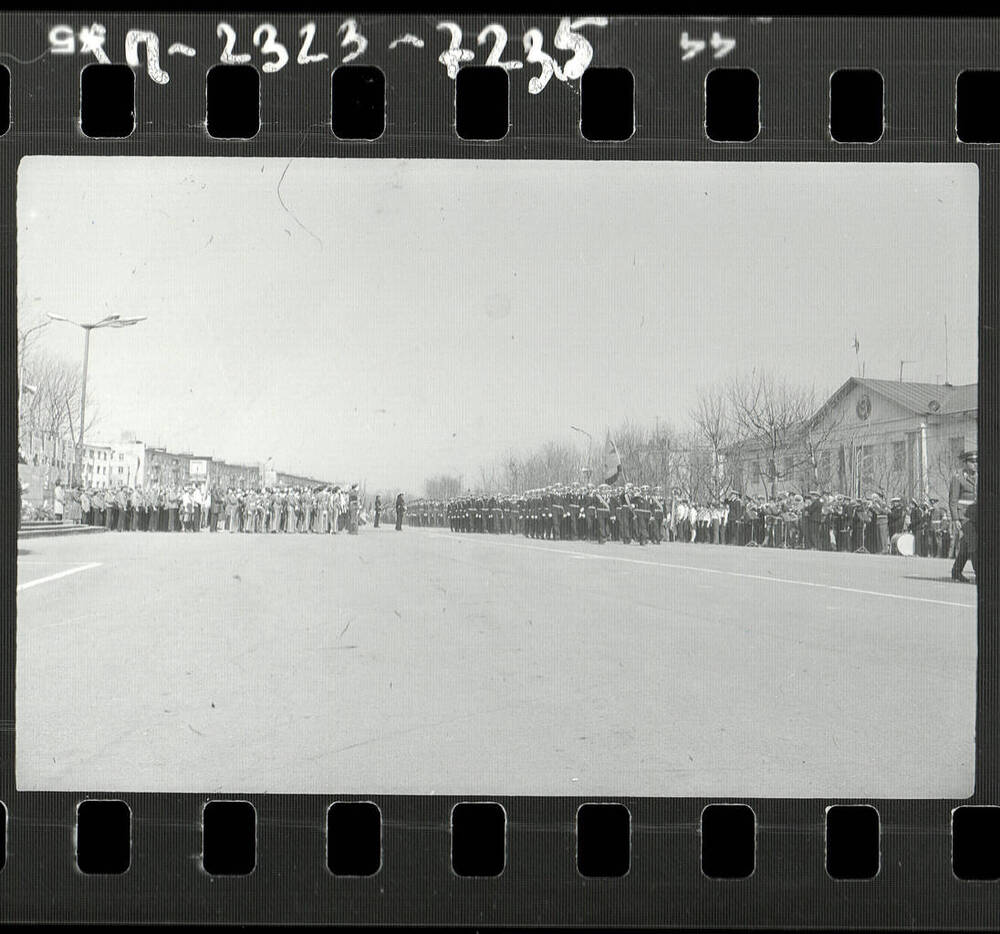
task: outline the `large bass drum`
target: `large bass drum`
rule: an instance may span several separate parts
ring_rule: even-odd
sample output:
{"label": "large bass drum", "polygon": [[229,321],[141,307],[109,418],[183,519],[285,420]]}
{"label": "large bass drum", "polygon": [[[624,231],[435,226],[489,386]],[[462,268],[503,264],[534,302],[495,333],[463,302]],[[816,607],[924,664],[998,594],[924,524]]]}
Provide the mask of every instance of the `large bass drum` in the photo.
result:
{"label": "large bass drum", "polygon": [[914,534],[907,532],[894,534],[891,539],[891,549],[892,553],[904,556],[913,556],[915,553],[915,543]]}

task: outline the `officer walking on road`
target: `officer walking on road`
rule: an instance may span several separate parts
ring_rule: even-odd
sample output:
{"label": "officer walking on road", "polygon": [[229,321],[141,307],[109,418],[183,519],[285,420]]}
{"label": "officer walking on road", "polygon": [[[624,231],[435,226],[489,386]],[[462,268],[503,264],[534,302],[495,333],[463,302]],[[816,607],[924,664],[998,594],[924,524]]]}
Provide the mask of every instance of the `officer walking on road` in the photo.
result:
{"label": "officer walking on road", "polygon": [[952,547],[955,552],[955,560],[951,573],[952,579],[961,582],[968,582],[963,573],[965,564],[974,554],[977,535],[974,511],[976,495],[978,454],[974,451],[964,451],[959,458],[963,466],[952,475],[949,491],[949,506],[952,534]]}

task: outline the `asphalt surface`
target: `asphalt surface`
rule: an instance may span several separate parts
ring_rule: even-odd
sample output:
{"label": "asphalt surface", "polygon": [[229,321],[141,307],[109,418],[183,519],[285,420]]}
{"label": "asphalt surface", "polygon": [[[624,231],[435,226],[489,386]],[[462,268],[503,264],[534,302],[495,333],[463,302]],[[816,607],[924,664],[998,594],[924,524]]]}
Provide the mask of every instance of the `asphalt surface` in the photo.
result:
{"label": "asphalt surface", "polygon": [[962,797],[972,792],[974,768],[976,587],[951,583],[947,561],[682,544],[650,546],[556,542],[389,527],[352,536],[116,533],[25,541],[19,545],[16,780],[20,790],[701,796]]}

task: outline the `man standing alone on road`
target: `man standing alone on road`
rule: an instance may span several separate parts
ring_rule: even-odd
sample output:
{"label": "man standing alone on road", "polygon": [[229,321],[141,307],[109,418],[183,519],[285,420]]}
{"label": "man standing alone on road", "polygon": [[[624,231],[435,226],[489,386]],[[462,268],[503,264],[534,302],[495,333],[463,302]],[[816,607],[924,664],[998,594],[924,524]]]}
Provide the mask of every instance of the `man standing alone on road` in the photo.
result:
{"label": "man standing alone on road", "polygon": [[398,531],[402,530],[403,517],[406,510],[403,493],[401,491],[397,496],[395,501],[396,521],[395,529]]}
{"label": "man standing alone on road", "polygon": [[967,508],[976,499],[977,481],[977,452],[965,451],[958,456],[962,466],[952,474],[949,489],[950,548],[949,557],[957,557],[960,543],[960,532]]}
{"label": "man standing alone on road", "polygon": [[358,534],[359,500],[358,483],[352,483],[348,496],[348,510],[349,518],[348,533],[354,535]]}
{"label": "man standing alone on road", "polygon": [[967,561],[971,561],[973,570],[977,575],[978,582],[977,561],[978,538],[977,523],[977,505],[975,501],[965,507],[962,523],[957,555],[953,566],[951,575],[953,580],[965,583],[970,582],[964,575],[964,568]]}

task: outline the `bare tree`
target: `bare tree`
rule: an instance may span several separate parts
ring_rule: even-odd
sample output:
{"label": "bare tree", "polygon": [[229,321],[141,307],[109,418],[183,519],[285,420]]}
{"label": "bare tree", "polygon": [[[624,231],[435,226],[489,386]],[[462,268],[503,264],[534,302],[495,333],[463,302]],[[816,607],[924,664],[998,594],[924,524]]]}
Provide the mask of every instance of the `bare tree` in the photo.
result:
{"label": "bare tree", "polygon": [[[799,442],[805,462],[809,468],[813,486],[828,486],[830,482],[830,471],[824,470],[822,464],[824,456],[832,458],[834,451],[833,439],[840,433],[844,423],[844,413],[833,414],[836,410],[825,403],[815,414],[809,417],[803,424]],[[815,391],[811,389],[803,394],[810,407],[814,409]]]}
{"label": "bare tree", "polygon": [[939,445],[935,454],[931,459],[929,466],[929,494],[940,500],[947,501],[952,477],[955,471],[960,467],[960,463],[955,456],[954,452],[946,445]]}
{"label": "bare tree", "polygon": [[[23,395],[19,413],[19,442],[29,456],[34,453],[35,439],[41,444],[40,454],[44,456],[50,453],[54,457],[58,445],[70,445],[75,449],[79,435],[78,415],[82,385],[81,368],[29,344],[19,362],[22,384],[30,385],[34,391]],[[90,405],[85,433],[93,428],[99,418],[97,405]]]}
{"label": "bare tree", "polygon": [[803,426],[813,413],[815,396],[812,390],[794,386],[765,372],[754,370],[747,376],[733,378],[727,388],[727,394],[737,432],[737,439],[750,449],[759,452],[764,466],[764,473],[772,498],[777,496],[779,483],[793,478],[809,457],[802,445]]}
{"label": "bare tree", "polygon": [[694,442],[697,447],[705,447],[709,456],[708,465],[701,463],[705,458],[693,458],[698,464],[698,476],[709,498],[718,500],[724,491],[732,486],[732,477],[728,475],[726,467],[727,454],[731,461],[736,459],[739,447],[737,443],[738,434],[736,422],[732,414],[730,397],[723,386],[711,386],[700,390],[696,405],[688,415],[694,427]]}
{"label": "bare tree", "polygon": [[441,474],[424,481],[424,497],[432,500],[442,500],[453,499],[461,494],[461,478],[456,476]]}

